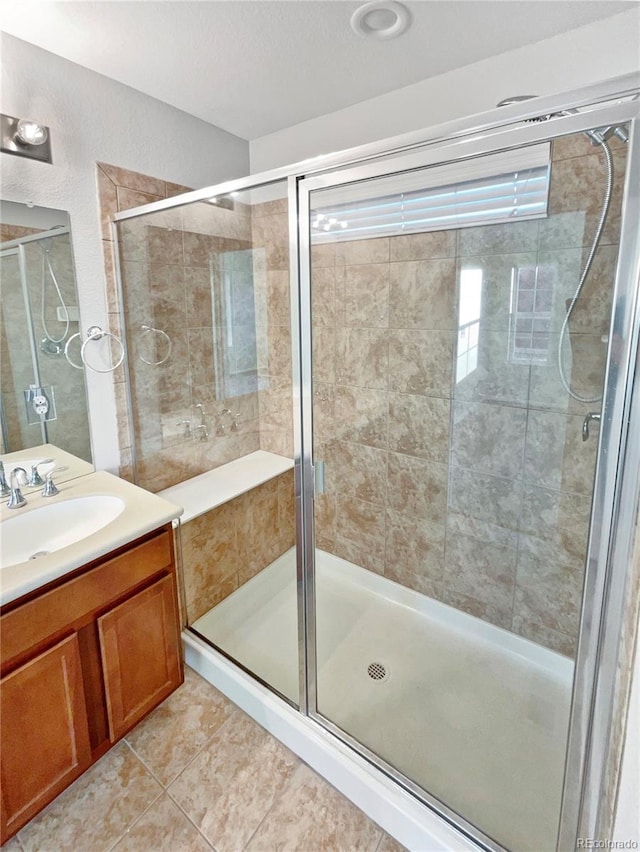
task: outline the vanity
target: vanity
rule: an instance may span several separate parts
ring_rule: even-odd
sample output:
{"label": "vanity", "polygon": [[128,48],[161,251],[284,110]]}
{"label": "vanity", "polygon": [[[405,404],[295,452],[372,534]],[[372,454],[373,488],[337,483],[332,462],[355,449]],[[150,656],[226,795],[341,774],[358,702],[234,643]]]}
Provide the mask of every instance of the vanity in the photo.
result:
{"label": "vanity", "polygon": [[182,509],[102,470],[60,484],[57,496],[48,499],[35,490],[27,494],[27,506],[17,510],[7,510],[5,498],[0,509],[0,552],[3,556],[0,580],[0,643],[1,843],[5,842],[183,682],[183,673],[173,523]]}

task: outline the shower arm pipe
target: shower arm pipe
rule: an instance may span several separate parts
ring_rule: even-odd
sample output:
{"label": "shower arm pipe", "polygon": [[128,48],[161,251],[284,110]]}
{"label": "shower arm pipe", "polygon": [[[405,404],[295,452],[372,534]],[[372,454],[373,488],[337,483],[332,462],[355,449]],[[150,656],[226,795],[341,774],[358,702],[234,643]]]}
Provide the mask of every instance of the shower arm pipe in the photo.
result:
{"label": "shower arm pipe", "polygon": [[[369,160],[405,153],[431,146],[437,149],[453,144],[478,143],[478,134],[490,148],[492,136],[502,134],[507,129],[519,133],[523,123],[543,115],[554,114],[554,118],[539,124],[547,128],[542,138],[556,136],[561,126],[566,134],[591,129],[594,125],[623,124],[635,115],[631,99],[638,96],[640,89],[640,73],[635,72],[596,85],[564,94],[535,98],[535,109],[522,104],[498,108],[471,117],[476,123],[470,126],[469,119],[458,119],[433,127],[315,157],[214,185],[117,213],[113,217],[114,223],[200,201],[206,201],[213,197],[256,188],[294,176],[312,176],[343,166],[361,164]],[[596,122],[589,116],[592,111],[605,111]],[[571,115],[558,114],[570,108],[581,110]],[[514,145],[522,144],[515,140]]]}

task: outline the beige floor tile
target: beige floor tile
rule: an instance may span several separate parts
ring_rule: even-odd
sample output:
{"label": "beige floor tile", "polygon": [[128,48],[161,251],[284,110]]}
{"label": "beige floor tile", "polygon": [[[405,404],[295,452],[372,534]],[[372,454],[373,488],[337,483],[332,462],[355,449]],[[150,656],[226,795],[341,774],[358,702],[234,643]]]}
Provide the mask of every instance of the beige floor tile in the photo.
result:
{"label": "beige floor tile", "polygon": [[297,758],[287,749],[241,711],[236,710],[232,716],[169,788],[169,793],[219,852],[234,852],[242,850],[291,777],[298,763]]}
{"label": "beige floor tile", "polygon": [[153,804],[115,846],[112,852],[174,852],[211,852],[211,847],[174,802],[165,794]]}
{"label": "beige floor tile", "polygon": [[201,748],[230,716],[234,707],[222,694],[189,668],[185,667],[185,683],[155,710],[126,737],[128,743],[163,784],[167,785],[178,775]]}
{"label": "beige floor tile", "polygon": [[3,852],[22,852],[22,848],[16,835],[13,838],[3,845],[0,848]]}
{"label": "beige floor tile", "polygon": [[76,852],[98,852],[110,849],[117,840],[161,793],[162,789],[147,771],[125,743],[121,742],[64,792],[19,832],[19,840],[26,852],[51,852],[55,850],[72,850]]}
{"label": "beige floor tile", "polygon": [[305,765],[300,765],[292,780],[247,845],[247,852],[271,852],[275,850],[300,850],[304,852],[375,852],[380,841],[381,829],[364,815],[356,806]]}

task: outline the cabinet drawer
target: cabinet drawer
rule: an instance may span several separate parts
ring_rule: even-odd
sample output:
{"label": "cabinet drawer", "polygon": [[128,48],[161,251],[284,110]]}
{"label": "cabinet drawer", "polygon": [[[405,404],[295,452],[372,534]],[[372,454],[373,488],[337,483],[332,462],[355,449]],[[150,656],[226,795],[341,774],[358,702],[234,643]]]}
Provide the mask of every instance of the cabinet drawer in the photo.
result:
{"label": "cabinet drawer", "polygon": [[0,682],[0,735],[2,743],[1,767],[2,795],[2,819],[1,842],[21,827],[90,765],[91,753],[82,681],[80,657],[77,636],[73,635],[14,671]]}
{"label": "cabinet drawer", "polygon": [[172,576],[167,576],[118,606],[98,619],[98,626],[108,712],[110,738],[114,742],[167,696],[182,682],[182,667],[180,643],[177,626],[177,609]]}
{"label": "cabinet drawer", "polygon": [[171,535],[167,530],[159,535],[132,548],[58,587],[53,589],[5,614],[0,619],[0,651],[2,668],[12,662],[19,662],[19,658],[48,639],[52,639],[73,627],[79,627],[128,591],[163,569],[170,569],[172,565],[172,548]]}

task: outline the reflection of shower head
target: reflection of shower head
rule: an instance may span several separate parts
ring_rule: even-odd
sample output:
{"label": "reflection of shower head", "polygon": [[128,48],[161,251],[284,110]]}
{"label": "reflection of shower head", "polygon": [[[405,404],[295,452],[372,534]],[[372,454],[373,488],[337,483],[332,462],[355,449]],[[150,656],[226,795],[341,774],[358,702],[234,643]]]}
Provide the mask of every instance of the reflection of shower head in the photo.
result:
{"label": "reflection of shower head", "polygon": [[[620,126],[612,126],[602,127],[591,130],[584,131],[585,135],[589,138],[593,145],[601,145],[609,140],[611,136],[615,136],[624,143],[628,142],[629,136],[627,128],[624,124]],[[535,95],[515,95],[502,100],[496,105],[499,107],[512,105],[538,97]],[[538,116],[527,120],[527,122],[541,122],[559,116],[563,116],[574,114],[577,110],[566,110],[561,112]]]}

